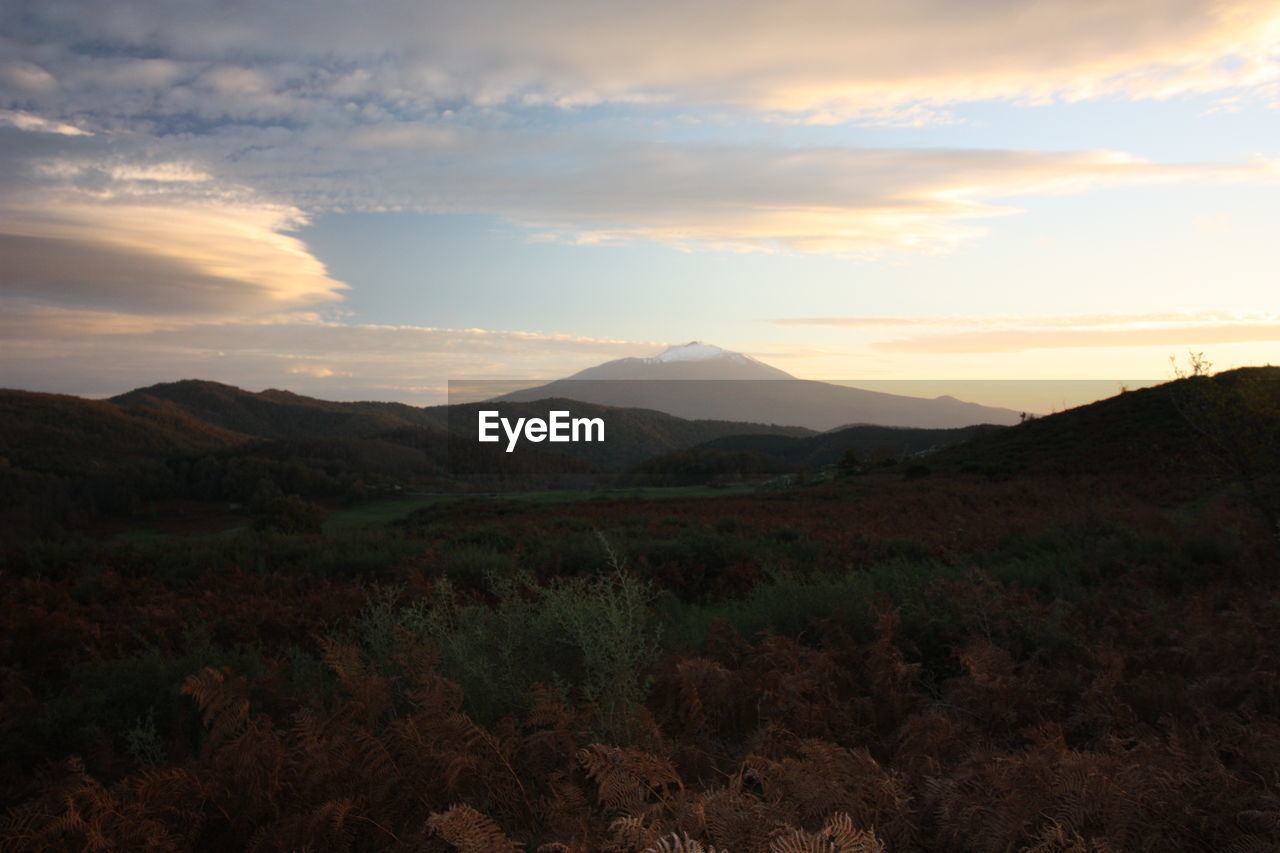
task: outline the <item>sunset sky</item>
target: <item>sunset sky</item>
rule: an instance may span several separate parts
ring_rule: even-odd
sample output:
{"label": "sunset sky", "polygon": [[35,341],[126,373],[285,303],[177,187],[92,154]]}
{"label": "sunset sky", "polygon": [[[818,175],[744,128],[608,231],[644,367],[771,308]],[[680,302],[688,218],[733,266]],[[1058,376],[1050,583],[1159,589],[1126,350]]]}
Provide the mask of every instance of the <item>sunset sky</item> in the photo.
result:
{"label": "sunset sky", "polygon": [[98,396],[189,376],[341,399],[439,402],[449,378],[559,377],[592,364],[697,339],[749,354],[801,377],[829,379],[1108,379],[1169,377],[1169,357],[1203,350],[1216,367],[1280,362],[1280,3],[1188,0],[887,0],[883,2],[642,2],[216,2],[206,0],[0,2],[0,386]]}

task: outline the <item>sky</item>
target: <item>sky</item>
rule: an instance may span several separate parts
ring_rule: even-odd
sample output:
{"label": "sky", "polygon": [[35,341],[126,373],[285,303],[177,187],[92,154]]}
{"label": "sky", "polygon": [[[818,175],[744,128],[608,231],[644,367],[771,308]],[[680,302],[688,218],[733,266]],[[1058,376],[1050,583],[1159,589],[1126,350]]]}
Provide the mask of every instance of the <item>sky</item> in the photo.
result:
{"label": "sky", "polygon": [[442,402],[449,379],[555,378],[598,363],[697,339],[749,354],[801,377],[842,381],[1156,379],[1172,377],[1171,358],[1202,351],[1216,368],[1280,362],[1280,2],[1233,0],[867,0],[602,3],[598,0],[314,2],[147,0],[0,2],[0,385],[97,397],[180,377],[218,380],[254,390],[275,386],[325,398]]}

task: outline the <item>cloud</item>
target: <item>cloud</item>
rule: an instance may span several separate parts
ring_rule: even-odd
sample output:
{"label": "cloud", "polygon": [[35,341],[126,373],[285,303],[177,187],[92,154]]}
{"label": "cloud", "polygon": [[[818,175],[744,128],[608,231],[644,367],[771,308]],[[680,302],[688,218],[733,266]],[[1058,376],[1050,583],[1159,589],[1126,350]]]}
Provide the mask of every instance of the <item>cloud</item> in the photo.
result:
{"label": "cloud", "polygon": [[[796,251],[875,256],[888,252],[941,252],[985,233],[985,220],[1020,212],[1010,199],[1143,182],[1199,180],[1270,182],[1280,177],[1280,168],[1265,159],[1242,164],[1159,164],[1114,151],[1052,152],[943,148],[887,149],[664,142],[594,138],[557,129],[448,126],[389,121],[353,126],[296,131],[257,126],[224,128],[213,134],[144,136],[112,134],[65,140],[61,147],[29,146],[22,132],[0,137],[0,156],[16,165],[28,199],[50,199],[29,205],[33,217],[42,203],[56,209],[65,190],[73,190],[82,201],[111,202],[100,217],[126,228],[132,217],[120,215],[124,201],[176,206],[175,228],[196,209],[247,210],[260,235],[283,230],[302,220],[301,210],[419,211],[494,215],[527,228],[536,238],[583,244],[646,240],[685,249],[704,247],[736,251]],[[327,285],[319,281],[305,291],[322,298]],[[75,216],[93,216],[82,203]]]}
{"label": "cloud", "polygon": [[19,59],[8,58],[0,61],[0,86],[17,94],[26,95],[33,95],[50,92],[56,89],[57,83],[53,75],[35,63]]}
{"label": "cloud", "polygon": [[888,326],[981,326],[970,331],[928,333],[907,338],[873,342],[868,346],[873,351],[889,353],[948,354],[1007,353],[1057,349],[1161,346],[1181,349],[1187,347],[1245,343],[1280,342],[1280,315],[1268,314],[1233,315],[1223,312],[1205,312],[1197,314],[1084,315],[1065,317],[1011,319],[977,318],[835,318],[846,322],[828,324],[811,323],[807,325],[835,325],[870,328]]}
{"label": "cloud", "polygon": [[299,239],[284,233],[306,221],[297,208],[244,201],[116,199],[105,200],[70,191],[55,199],[26,196],[0,201],[0,254],[5,270],[0,286],[7,295],[54,304],[158,315],[230,315],[281,311],[339,300],[345,285],[331,278]]}
{"label": "cloud", "polygon": [[[280,94],[296,107],[319,96],[380,94],[383,106],[410,109],[439,101],[464,99],[482,105],[666,102],[684,105],[720,104],[767,112],[855,115],[902,105],[933,105],[992,99],[1084,99],[1115,95],[1150,98],[1268,86],[1277,80],[1278,9],[1271,0],[1043,0],[990,0],[961,4],[945,0],[868,0],[853,4],[820,0],[708,0],[694,4],[669,0],[626,5],[570,0],[533,4],[496,0],[388,0],[373,10],[337,0],[322,0],[302,8],[287,4],[246,4],[231,12],[214,0],[115,0],[109,4],[48,0],[4,21],[13,41],[95,46],[74,58],[31,50],[2,68],[1,78],[34,93],[82,83],[99,64],[111,64],[111,51],[160,53],[162,61],[195,65],[191,79],[204,78],[215,95]],[[260,68],[217,68],[227,56],[255,59]],[[182,78],[175,70],[155,68],[143,80]]]}
{"label": "cloud", "polygon": [[[48,0],[0,9],[0,163],[0,263],[6,303],[23,309],[1,327],[24,361],[68,378],[73,353],[90,384],[120,390],[152,368],[210,376],[201,363],[231,365],[266,382],[327,382],[328,393],[420,393],[422,375],[486,369],[523,371],[526,351],[543,352],[559,376],[567,359],[636,353],[637,344],[485,332],[331,323],[312,313],[340,303],[344,289],[293,232],[316,212],[401,210],[489,214],[570,244],[645,240],[685,249],[820,252],[872,257],[888,252],[940,252],[979,236],[994,218],[1017,214],[1020,199],[1145,181],[1275,181],[1273,162],[1159,164],[1119,152],[800,147],[766,140],[814,138],[793,127],[747,137],[765,141],[735,144],[673,140],[711,139],[719,122],[925,126],[963,120],[961,104],[996,99],[1026,104],[1101,98],[1166,98],[1209,92],[1236,104],[1277,95],[1280,11],[1273,2],[1201,0],[988,0],[962,4],[947,0],[643,3],[394,0],[363,7],[340,0],[226,5],[219,0]],[[1130,327],[1075,323],[1035,326],[997,319],[981,324],[934,322],[943,333],[879,343],[880,348],[1019,347],[1039,335],[1126,334]],[[1185,327],[1239,329],[1267,324],[1166,318],[1158,332]],[[662,128],[677,115],[709,123],[712,133],[668,133]],[[860,325],[822,318],[781,325]],[[870,325],[911,327],[914,322],[882,318]]]}
{"label": "cloud", "polygon": [[1016,325],[1023,328],[1046,329],[1093,327],[1114,327],[1133,328],[1158,324],[1186,325],[1221,322],[1268,323],[1280,320],[1275,314],[1235,314],[1228,312],[1160,312],[1133,314],[1094,314],[1038,317],[1032,316],[917,316],[911,317],[867,316],[794,318],[773,319],[768,322],[780,326],[813,326],[855,328],[898,327],[983,327]]}
{"label": "cloud", "polygon": [[[97,322],[89,311],[7,302],[0,316],[0,333],[6,341],[6,359],[0,370],[0,387],[32,387],[91,396],[113,395],[135,387],[182,376],[206,378],[251,388],[282,387],[331,399],[389,399],[424,404],[444,402],[447,379],[551,379],[607,359],[655,353],[663,344],[568,335],[480,329],[455,329],[346,323],[305,317],[219,322],[141,322],[136,317],[105,314]],[[59,336],[69,326],[80,331],[75,336]]]}
{"label": "cloud", "polygon": [[[1137,181],[1188,179],[1275,179],[1274,165],[1163,165],[1108,151],[1047,152],[927,149],[889,150],[659,142],[635,137],[637,126],[652,136],[657,108],[705,117],[727,110],[770,121],[920,126],[958,120],[946,106],[996,98],[1024,103],[1109,96],[1152,98],[1211,91],[1235,98],[1275,86],[1280,78],[1280,10],[1271,2],[1191,0],[1048,0],[1044,2],[917,0],[833,4],[822,0],[620,4],[562,0],[541,4],[389,0],[374,11],[335,0],[307,5],[243,4],[230,11],[215,0],[116,0],[110,4],[50,0],[20,14],[0,14],[11,56],[0,68],[0,108],[25,135],[90,132],[73,158],[25,149],[26,181],[69,181],[83,190],[151,169],[150,193],[189,195],[177,176],[155,174],[156,164],[183,162],[213,188],[240,187],[299,211],[407,210],[498,215],[546,238],[584,245],[643,239],[682,248],[877,254],[887,251],[943,251],[986,232],[982,220],[1018,212],[1009,198]],[[621,109],[623,123],[589,120],[581,107],[605,102]],[[51,174],[69,163],[82,174]],[[0,157],[25,143],[10,140]]]}
{"label": "cloud", "polygon": [[[1280,180],[1280,169],[1268,160],[1235,167],[1155,164],[1115,152],[1045,152],[941,149],[787,149],[763,146],[636,146],[603,152],[583,152],[570,173],[508,174],[497,162],[486,172],[500,181],[477,174],[465,178],[476,202],[534,230],[541,237],[589,244],[640,239],[686,248],[701,246],[741,251],[789,250],[875,256],[886,251],[942,252],[986,232],[978,221],[1020,212],[1005,200],[1125,184],[1185,180],[1253,180],[1261,182]],[[454,200],[465,198],[466,189],[457,187]]]}
{"label": "cloud", "polygon": [[6,124],[25,131],[40,133],[49,133],[70,136],[92,135],[91,133],[73,125],[48,119],[20,110],[0,109],[0,124]]}
{"label": "cloud", "polygon": [[1280,323],[1248,325],[1225,324],[1121,330],[1117,329],[1029,330],[1012,329],[926,336],[870,344],[873,349],[884,352],[903,353],[1008,353],[1044,349],[1155,346],[1183,348],[1193,346],[1256,342],[1280,342]]}

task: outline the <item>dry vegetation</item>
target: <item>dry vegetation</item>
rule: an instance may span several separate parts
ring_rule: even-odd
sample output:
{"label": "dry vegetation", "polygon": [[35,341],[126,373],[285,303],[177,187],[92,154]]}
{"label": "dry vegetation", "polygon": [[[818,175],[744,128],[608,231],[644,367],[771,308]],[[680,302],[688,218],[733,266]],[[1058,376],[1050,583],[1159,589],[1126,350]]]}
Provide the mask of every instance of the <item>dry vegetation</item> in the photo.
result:
{"label": "dry vegetation", "polygon": [[916,480],[888,471],[771,495],[528,506],[507,502],[440,504],[390,529],[319,536],[266,534],[121,545],[44,543],[10,552],[0,600],[0,795],[9,807],[0,822],[2,850],[363,850],[721,853],[1243,851],[1280,850],[1280,574],[1273,532],[1247,489],[1152,458],[1108,473],[998,472],[941,467]]}

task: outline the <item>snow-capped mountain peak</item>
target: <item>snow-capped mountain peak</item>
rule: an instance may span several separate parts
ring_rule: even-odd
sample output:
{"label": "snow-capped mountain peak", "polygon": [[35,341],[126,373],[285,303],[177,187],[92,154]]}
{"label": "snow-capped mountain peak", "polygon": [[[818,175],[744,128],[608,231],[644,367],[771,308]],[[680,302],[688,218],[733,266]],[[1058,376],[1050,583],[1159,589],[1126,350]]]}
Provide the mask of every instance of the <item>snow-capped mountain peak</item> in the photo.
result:
{"label": "snow-capped mountain peak", "polygon": [[694,379],[705,380],[746,379],[794,379],[790,374],[761,362],[749,356],[698,341],[693,341],[682,345],[672,346],[654,356],[623,358],[585,369],[567,378],[571,380],[612,380],[631,379],[664,380]]}
{"label": "snow-capped mountain peak", "polygon": [[725,349],[697,341],[693,341],[683,345],[672,346],[651,359],[657,362],[696,361],[714,358],[730,354]]}

